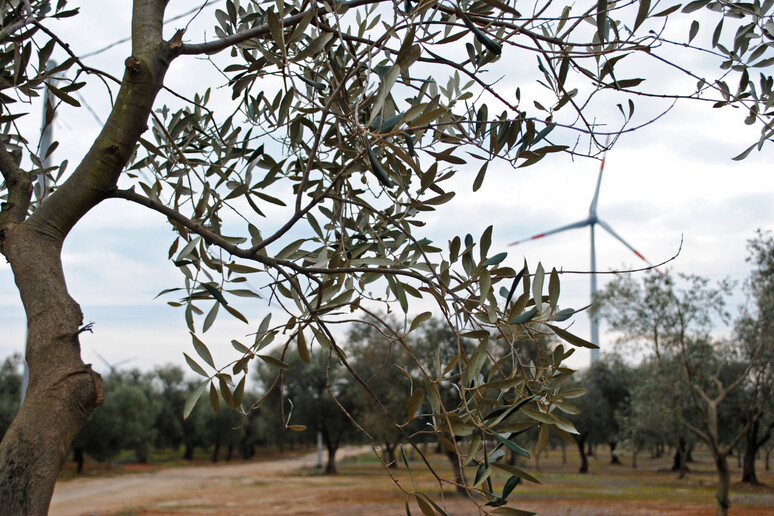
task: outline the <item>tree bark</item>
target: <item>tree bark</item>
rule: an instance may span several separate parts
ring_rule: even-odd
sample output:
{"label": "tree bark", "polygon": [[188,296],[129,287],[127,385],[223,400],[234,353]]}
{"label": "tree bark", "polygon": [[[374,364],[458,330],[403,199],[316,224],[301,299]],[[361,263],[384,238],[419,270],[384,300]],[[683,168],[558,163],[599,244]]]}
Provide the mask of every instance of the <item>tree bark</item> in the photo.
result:
{"label": "tree bark", "polygon": [[671,470],[679,472],[678,478],[680,479],[684,478],[686,473],[688,470],[686,463],[687,447],[687,443],[684,438],[680,437],[673,458],[673,464]]}
{"label": "tree bark", "polygon": [[619,458],[616,453],[617,443],[616,441],[611,441],[607,444],[609,444],[611,457],[610,462],[610,464],[615,465],[620,465],[622,464]]}
{"label": "tree bark", "polygon": [[385,442],[384,445],[383,459],[388,465],[392,469],[398,468],[398,462],[396,457],[395,452],[397,445],[396,443],[391,443]]}
{"label": "tree bark", "polygon": [[80,359],[79,327],[83,323],[80,308],[67,292],[60,257],[62,239],[23,223],[4,232],[2,250],[11,265],[27,316],[28,330],[26,357],[29,366],[30,378],[25,401],[0,444],[0,500],[5,514],[47,514],[56,478],[73,439],[91,413],[103,400],[101,378]]}
{"label": "tree bark", "polygon": [[[770,424],[763,435],[759,437],[761,422],[759,418],[755,418],[745,438],[746,443],[743,461],[742,482],[757,485],[761,484],[757,477],[755,466],[755,461],[759,451],[764,444],[769,441],[774,430],[774,423]],[[766,454],[766,470],[769,470],[768,463],[769,450]]]}
{"label": "tree bark", "polygon": [[84,459],[84,449],[79,447],[74,449],[74,460],[78,466],[76,471],[79,475],[83,473]]}
{"label": "tree bark", "polygon": [[577,443],[581,462],[579,469],[579,473],[584,474],[588,473],[588,460],[585,448],[586,435],[582,433],[576,436]]}
{"label": "tree bark", "polygon": [[186,443],[185,445],[183,457],[184,460],[193,460],[195,447],[193,444]]}
{"label": "tree bark", "polygon": [[749,434],[746,438],[748,442],[743,457],[742,478],[742,482],[755,485],[759,485],[760,483],[757,477],[755,466],[755,461],[757,450],[754,446],[751,446]]}
{"label": "tree bark", "polygon": [[716,494],[716,516],[727,516],[731,505],[729,496],[730,484],[730,472],[726,455],[721,454],[715,458],[716,468],[718,475],[718,490]]}
{"label": "tree bark", "polygon": [[216,441],[213,447],[213,450],[211,458],[211,462],[216,463],[219,461],[219,457],[220,449],[221,445],[219,441]]}
{"label": "tree bark", "polygon": [[338,444],[329,443],[326,444],[327,454],[327,459],[325,471],[325,475],[334,475],[338,474],[336,463],[335,455],[338,448]]}

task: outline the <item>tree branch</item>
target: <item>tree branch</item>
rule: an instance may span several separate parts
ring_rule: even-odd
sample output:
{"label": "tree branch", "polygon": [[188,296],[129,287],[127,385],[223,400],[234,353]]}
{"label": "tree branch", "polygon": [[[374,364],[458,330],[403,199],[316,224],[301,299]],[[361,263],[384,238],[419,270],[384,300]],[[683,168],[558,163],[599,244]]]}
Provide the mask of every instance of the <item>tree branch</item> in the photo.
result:
{"label": "tree branch", "polygon": [[26,218],[30,203],[32,192],[32,182],[31,175],[18,167],[14,158],[8,151],[4,144],[0,144],[0,174],[2,174],[8,193],[7,201],[2,204],[2,210],[0,213],[0,231],[6,229],[9,224],[22,222]]}
{"label": "tree branch", "polygon": [[46,18],[45,14],[37,16],[33,14],[28,0],[24,0],[24,7],[28,14],[22,19],[12,24],[0,31],[0,41],[4,41],[15,32],[23,28],[29,24]]}
{"label": "tree branch", "polygon": [[748,419],[746,424],[738,433],[731,442],[719,449],[723,455],[728,455],[737,445],[740,441],[750,430],[754,420]]}
{"label": "tree branch", "polygon": [[681,412],[678,408],[678,416],[682,423],[693,433],[701,440],[708,445],[712,447],[713,443],[709,436],[703,432],[697,427],[692,424],[683,417]]}
{"label": "tree branch", "polygon": [[[184,55],[213,54],[243,42],[269,33],[269,28],[267,23],[241,31],[221,39],[214,41],[195,44],[184,44],[178,48],[178,54]],[[325,12],[314,6],[307,10],[288,17],[284,18],[282,24],[285,27],[296,25],[309,15],[317,16],[319,12]],[[349,0],[335,3],[339,9],[346,9],[376,3],[384,2],[387,0]]]}
{"label": "tree branch", "polygon": [[166,1],[162,0],[135,0],[133,11],[133,34],[139,34],[146,30],[133,45],[134,55],[127,60],[125,73],[112,110],[100,133],[72,175],[35,210],[27,221],[39,231],[62,241],[79,219],[103,200],[114,190],[126,164],[134,152],[138,139],[147,129],[147,121],[173,55],[169,47],[160,37]]}
{"label": "tree branch", "polygon": [[200,236],[209,244],[214,245],[237,257],[258,262],[277,269],[285,267],[303,275],[321,274],[326,275],[335,275],[345,273],[371,273],[388,274],[409,277],[426,284],[432,284],[420,274],[408,270],[379,267],[338,267],[334,268],[314,267],[305,267],[289,260],[270,258],[250,249],[244,249],[231,243],[221,236],[162,203],[151,199],[132,190],[124,190],[114,189],[107,197],[127,200],[146,207],[160,213],[194,233]]}
{"label": "tree branch", "polygon": [[167,0],[134,0],[133,5],[132,30],[132,55],[151,54],[163,39],[163,22],[164,12],[167,4]]}
{"label": "tree branch", "polygon": [[114,76],[101,70],[88,66],[83,63],[80,57],[73,52],[69,44],[64,41],[57,35],[38,21],[33,21],[34,25],[58,44],[82,70],[88,74],[93,74],[110,80],[119,85],[122,84],[120,80]]}

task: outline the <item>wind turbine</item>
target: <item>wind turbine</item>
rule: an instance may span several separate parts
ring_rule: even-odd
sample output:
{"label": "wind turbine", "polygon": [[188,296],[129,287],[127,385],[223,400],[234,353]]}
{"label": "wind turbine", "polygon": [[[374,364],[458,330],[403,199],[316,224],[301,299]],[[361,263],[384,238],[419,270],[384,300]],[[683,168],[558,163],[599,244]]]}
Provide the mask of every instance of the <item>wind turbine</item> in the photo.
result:
{"label": "wind turbine", "polygon": [[[595,228],[597,224],[634,253],[639,258],[646,262],[650,266],[654,266],[645,257],[613,230],[609,224],[598,218],[597,211],[597,206],[606,156],[606,150],[602,158],[596,187],[589,211],[588,217],[580,221],[537,234],[526,239],[509,243],[510,247],[530,240],[534,240],[571,229],[589,227],[591,236],[590,257],[591,267],[590,282],[591,298],[593,299],[597,291],[595,239]],[[590,315],[591,327],[591,342],[599,346],[599,323],[596,316]],[[599,349],[591,349],[591,363],[596,362],[599,358]]]}
{"label": "wind turbine", "polygon": [[136,357],[127,358],[115,363],[111,363],[106,360],[103,356],[96,352],[94,353],[105,365],[109,370],[111,375],[114,375],[117,371],[119,367],[125,363],[132,361]]}

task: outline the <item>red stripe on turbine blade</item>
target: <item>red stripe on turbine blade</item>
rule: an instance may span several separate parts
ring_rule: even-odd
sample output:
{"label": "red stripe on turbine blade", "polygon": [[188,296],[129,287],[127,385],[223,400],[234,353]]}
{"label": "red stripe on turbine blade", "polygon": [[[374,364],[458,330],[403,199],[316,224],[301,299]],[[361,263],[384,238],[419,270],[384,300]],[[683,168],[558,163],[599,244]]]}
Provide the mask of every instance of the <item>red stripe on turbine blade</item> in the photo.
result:
{"label": "red stripe on turbine blade", "polygon": [[[530,240],[532,240],[546,236],[545,233],[543,233],[530,237]],[[521,243],[525,241],[516,241],[509,244],[507,245],[509,246],[513,246]]]}
{"label": "red stripe on turbine blade", "polygon": [[644,261],[647,261],[644,256],[639,253],[638,251],[634,250],[634,252],[638,257]]}

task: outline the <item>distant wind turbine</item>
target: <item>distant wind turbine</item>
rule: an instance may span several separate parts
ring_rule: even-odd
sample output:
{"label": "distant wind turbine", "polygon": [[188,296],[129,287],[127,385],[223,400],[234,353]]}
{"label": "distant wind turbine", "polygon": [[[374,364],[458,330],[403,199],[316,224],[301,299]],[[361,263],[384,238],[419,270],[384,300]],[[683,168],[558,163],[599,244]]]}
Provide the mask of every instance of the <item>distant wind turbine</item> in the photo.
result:
{"label": "distant wind turbine", "polygon": [[[654,266],[645,257],[613,230],[611,226],[597,217],[597,206],[606,156],[606,150],[602,158],[596,189],[589,210],[588,217],[580,221],[537,234],[527,239],[513,242],[508,245],[513,246],[531,240],[537,239],[568,230],[577,228],[590,227],[591,241],[590,259],[591,265],[590,283],[591,297],[593,299],[597,291],[595,240],[595,225],[599,225],[650,266]],[[593,314],[590,318],[591,324],[591,342],[599,346],[599,321]],[[599,349],[591,349],[591,363],[596,362],[599,358]]]}
{"label": "distant wind turbine", "polygon": [[111,375],[115,374],[118,370],[119,367],[125,363],[132,361],[136,357],[127,358],[115,363],[111,363],[106,360],[103,356],[96,352],[95,351],[96,356],[102,361],[109,370]]}

